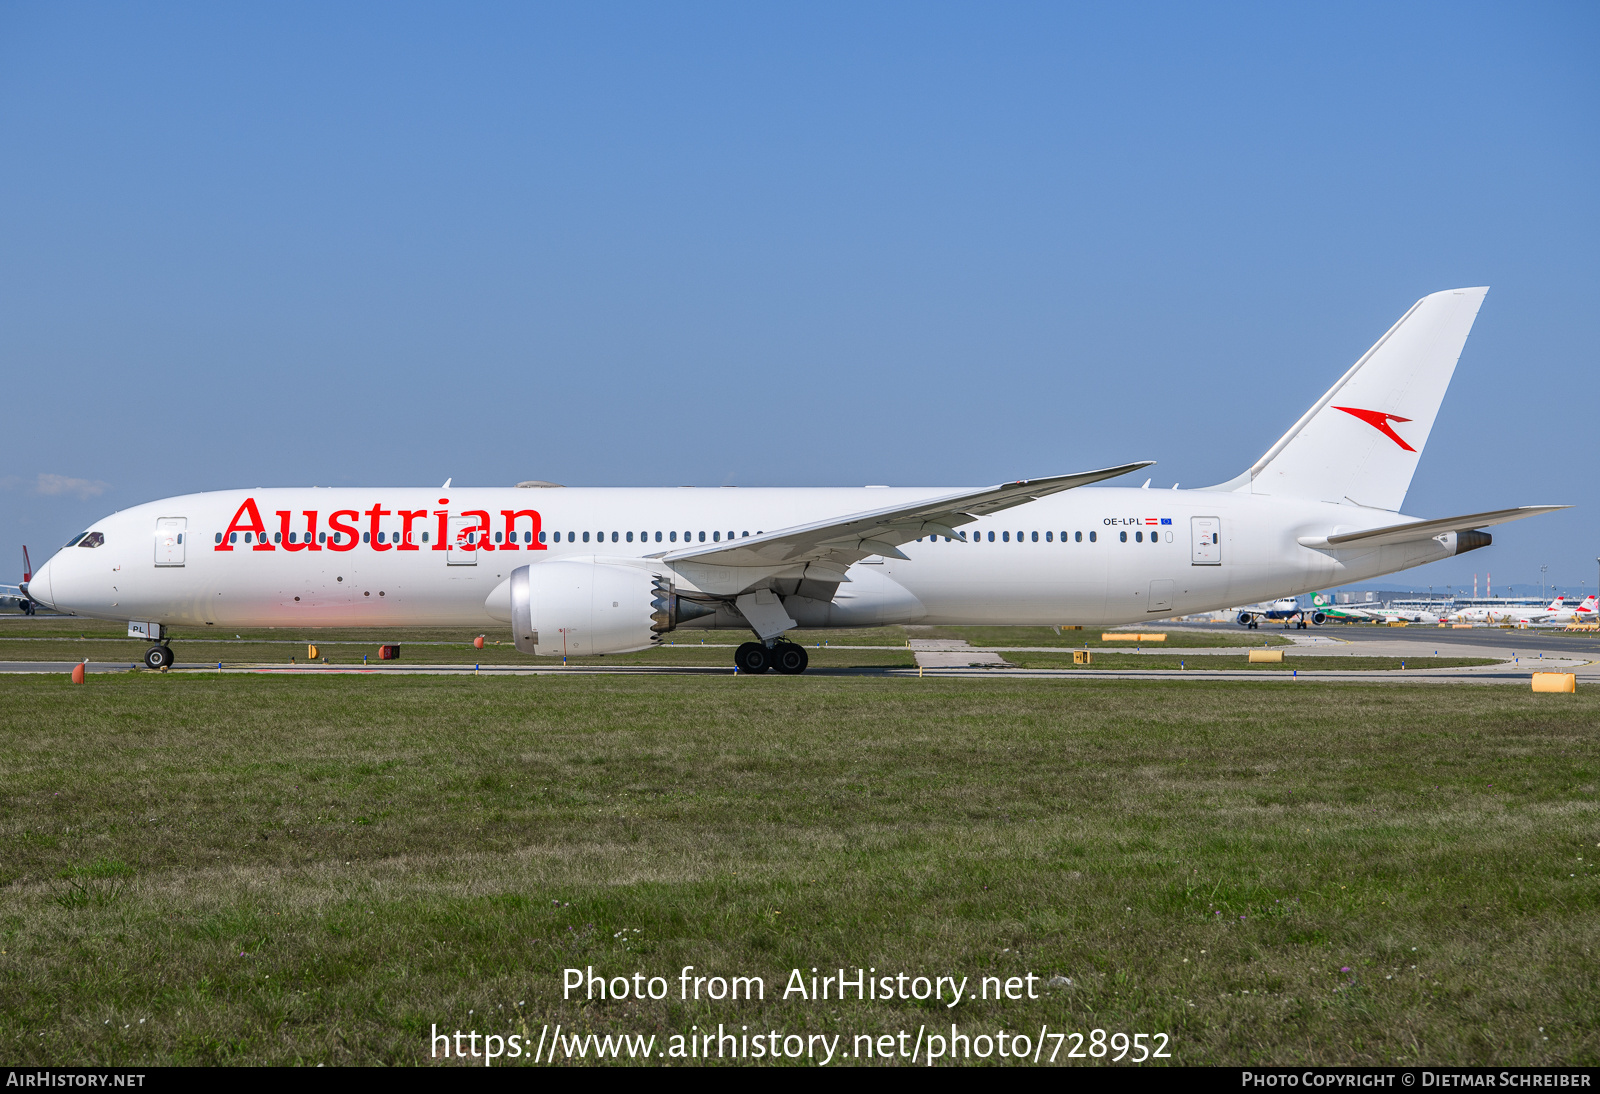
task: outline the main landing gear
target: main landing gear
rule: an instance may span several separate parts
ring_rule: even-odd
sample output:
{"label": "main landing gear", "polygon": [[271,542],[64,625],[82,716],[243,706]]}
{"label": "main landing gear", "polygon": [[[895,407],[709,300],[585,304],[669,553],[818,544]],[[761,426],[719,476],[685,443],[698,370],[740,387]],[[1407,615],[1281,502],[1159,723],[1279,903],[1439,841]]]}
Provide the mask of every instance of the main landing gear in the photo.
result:
{"label": "main landing gear", "polygon": [[144,663],[148,669],[159,670],[171,667],[175,661],[175,656],[169,645],[163,644],[159,644],[149,647],[144,656]]}
{"label": "main landing gear", "polygon": [[771,669],[781,674],[796,675],[804,672],[808,665],[808,656],[804,648],[795,643],[780,641],[769,647],[760,642],[747,642],[738,647],[734,658],[737,669],[742,673],[759,674]]}

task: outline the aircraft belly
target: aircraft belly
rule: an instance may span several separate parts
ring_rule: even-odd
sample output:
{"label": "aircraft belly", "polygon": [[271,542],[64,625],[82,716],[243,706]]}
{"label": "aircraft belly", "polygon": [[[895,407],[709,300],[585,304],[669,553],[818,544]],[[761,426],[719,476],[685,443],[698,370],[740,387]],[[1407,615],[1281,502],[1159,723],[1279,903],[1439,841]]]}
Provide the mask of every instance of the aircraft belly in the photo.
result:
{"label": "aircraft belly", "polygon": [[1098,620],[1105,610],[1104,568],[1093,558],[1066,560],[1052,554],[1033,551],[1035,545],[941,544],[908,562],[897,563],[893,574],[928,610],[924,622],[945,625],[1045,625]]}
{"label": "aircraft belly", "polygon": [[850,582],[840,586],[827,611],[825,626],[870,626],[920,622],[926,615],[926,606],[897,577],[887,564],[852,567]]}

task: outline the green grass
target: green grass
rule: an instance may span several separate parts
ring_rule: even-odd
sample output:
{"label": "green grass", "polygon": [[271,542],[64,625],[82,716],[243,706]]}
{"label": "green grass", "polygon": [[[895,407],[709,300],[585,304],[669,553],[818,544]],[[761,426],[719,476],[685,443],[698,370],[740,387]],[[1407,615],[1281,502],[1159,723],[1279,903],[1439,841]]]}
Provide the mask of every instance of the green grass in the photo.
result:
{"label": "green grass", "polygon": [[[939,627],[910,626],[904,629],[913,638],[946,638],[963,640],[974,646],[996,647],[1130,648],[1142,644],[1123,640],[1103,641],[1101,635],[1117,631],[1168,635],[1159,645],[1164,648],[1253,647],[1290,645],[1289,639],[1279,634],[1264,634],[1243,629],[1211,631],[1168,629],[1157,626],[1134,628],[1085,627],[1080,630],[1063,629],[1058,635],[1052,627],[967,627],[963,626]],[[1159,643],[1142,643],[1147,648]]]}
{"label": "green grass", "polygon": [[[1427,688],[1274,683],[733,677],[334,678],[124,674],[74,686],[59,677],[5,679],[0,732],[0,1051],[12,1064],[411,1063],[426,1060],[432,1023],[447,1029],[672,1033],[719,1022],[799,1033],[875,1034],[960,1023],[964,1031],[1063,1029],[1170,1033],[1175,1063],[1600,1063],[1595,999],[1600,715],[1580,698],[1507,687]],[[1073,986],[1032,1002],[805,1004],[774,999],[789,970],[860,965],[892,973],[1070,976]],[[563,1002],[560,970],[591,965],[609,974],[759,974],[768,980],[765,1004]]]}

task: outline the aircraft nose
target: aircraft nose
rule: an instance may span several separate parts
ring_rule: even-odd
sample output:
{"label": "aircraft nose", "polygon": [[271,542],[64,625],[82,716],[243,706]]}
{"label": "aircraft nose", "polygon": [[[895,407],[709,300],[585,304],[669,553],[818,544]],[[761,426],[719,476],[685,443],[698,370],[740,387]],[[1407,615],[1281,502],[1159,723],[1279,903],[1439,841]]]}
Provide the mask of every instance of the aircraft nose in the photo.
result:
{"label": "aircraft nose", "polygon": [[32,601],[54,608],[51,578],[51,564],[48,560],[36,571],[32,575],[27,584],[27,595]]}

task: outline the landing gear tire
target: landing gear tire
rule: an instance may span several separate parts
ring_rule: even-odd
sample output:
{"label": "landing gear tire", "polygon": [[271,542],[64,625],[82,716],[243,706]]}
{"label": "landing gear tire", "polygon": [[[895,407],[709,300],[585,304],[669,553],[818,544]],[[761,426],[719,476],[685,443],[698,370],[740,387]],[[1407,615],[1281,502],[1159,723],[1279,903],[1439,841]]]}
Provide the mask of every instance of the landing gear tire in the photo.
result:
{"label": "landing gear tire", "polygon": [[736,667],[740,673],[758,674],[767,672],[772,666],[772,659],[767,647],[758,642],[748,642],[739,646],[734,657]]}
{"label": "landing gear tire", "polygon": [[795,675],[803,673],[808,665],[808,656],[804,648],[794,643],[780,642],[775,645],[770,652],[771,667],[780,674]]}
{"label": "landing gear tire", "polygon": [[162,645],[156,645],[149,648],[144,655],[144,662],[148,669],[157,670],[170,667],[175,661],[175,656],[169,646]]}
{"label": "landing gear tire", "polygon": [[1258,629],[1258,625],[1254,620],[1248,624],[1248,629]]}

